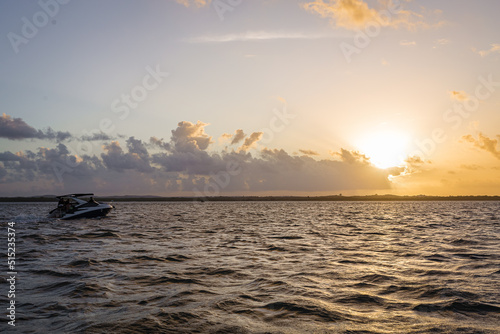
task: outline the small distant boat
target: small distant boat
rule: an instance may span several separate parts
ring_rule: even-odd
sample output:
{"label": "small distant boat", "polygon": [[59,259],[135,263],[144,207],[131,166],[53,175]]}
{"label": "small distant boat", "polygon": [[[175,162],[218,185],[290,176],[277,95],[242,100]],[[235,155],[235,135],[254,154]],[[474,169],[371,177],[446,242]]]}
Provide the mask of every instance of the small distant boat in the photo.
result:
{"label": "small distant boat", "polygon": [[[59,218],[64,220],[100,217],[106,216],[115,206],[105,203],[100,203],[94,200],[94,193],[85,193],[83,194],[71,194],[55,197],[59,200],[58,207],[49,212],[49,218]],[[88,200],[81,199],[81,197],[89,197]]]}

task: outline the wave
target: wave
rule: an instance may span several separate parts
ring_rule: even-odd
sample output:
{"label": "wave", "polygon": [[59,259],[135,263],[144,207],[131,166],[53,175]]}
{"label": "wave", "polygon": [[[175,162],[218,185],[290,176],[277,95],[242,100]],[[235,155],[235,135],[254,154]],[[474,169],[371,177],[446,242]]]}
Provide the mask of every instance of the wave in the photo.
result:
{"label": "wave", "polygon": [[479,302],[474,302],[463,300],[455,300],[457,301],[452,301],[437,303],[423,303],[417,305],[412,309],[416,311],[429,313],[430,312],[449,311],[459,313],[475,313],[479,314],[496,313],[500,313],[500,306],[493,305]]}
{"label": "wave", "polygon": [[262,308],[280,312],[275,317],[291,317],[298,316],[296,317],[305,316],[311,316],[317,320],[327,322],[336,322],[340,321],[351,320],[353,317],[335,310],[329,308],[323,303],[321,304],[306,300],[290,300],[286,301],[278,301],[266,304]]}
{"label": "wave", "polygon": [[[416,333],[496,333],[500,317],[499,269],[498,224],[490,216],[500,217],[500,206],[496,203],[298,203],[220,203],[194,207],[184,203],[125,203],[106,221],[92,220],[43,222],[38,215],[17,216],[34,221],[16,224],[19,289],[16,294],[20,323],[26,332],[124,333],[152,332],[167,333],[288,333],[292,334],[313,333],[371,334]],[[474,213],[475,220],[463,219],[458,212],[463,208]],[[20,205],[0,214],[7,217],[16,210],[31,208]],[[6,304],[8,297],[0,294],[0,302]]]}
{"label": "wave", "polygon": [[83,238],[89,238],[93,239],[98,238],[120,238],[122,237],[118,234],[114,233],[111,231],[104,231],[102,232],[91,232],[79,235],[78,237]]}

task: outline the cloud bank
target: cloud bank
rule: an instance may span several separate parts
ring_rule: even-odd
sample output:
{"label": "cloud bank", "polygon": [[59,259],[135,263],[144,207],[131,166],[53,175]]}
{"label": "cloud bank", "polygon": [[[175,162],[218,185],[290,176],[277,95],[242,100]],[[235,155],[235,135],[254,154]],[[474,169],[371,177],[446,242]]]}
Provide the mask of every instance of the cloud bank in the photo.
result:
{"label": "cloud bank", "polygon": [[123,142],[111,140],[105,142],[100,155],[78,154],[61,142],[52,148],[39,147],[35,152],[29,150],[15,153],[7,151],[0,153],[0,195],[6,196],[89,191],[104,194],[132,194],[181,195],[190,196],[194,195],[213,196],[227,194],[303,193],[334,192],[353,190],[374,190],[389,189],[391,184],[387,177],[396,171],[381,170],[373,166],[367,157],[357,152],[342,149],[331,159],[318,160],[310,158],[317,152],[302,150],[303,156],[292,155],[281,149],[255,148],[262,136],[262,132],[254,132],[247,137],[240,128],[230,138],[233,145],[242,144],[239,148],[219,152],[211,149],[214,142],[205,129],[207,123],[182,121],[172,130],[169,142],[152,136],[147,142],[132,136]]}

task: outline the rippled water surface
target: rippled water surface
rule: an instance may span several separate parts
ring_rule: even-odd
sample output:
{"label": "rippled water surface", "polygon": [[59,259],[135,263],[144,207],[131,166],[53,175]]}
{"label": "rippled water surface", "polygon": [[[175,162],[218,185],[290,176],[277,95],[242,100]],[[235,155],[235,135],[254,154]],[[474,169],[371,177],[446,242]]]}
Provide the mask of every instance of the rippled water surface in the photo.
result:
{"label": "rippled water surface", "polygon": [[[26,333],[349,333],[500,333],[500,202],[242,202],[168,203],[148,202],[144,203],[116,203],[116,210],[108,218],[71,221],[49,220],[43,217],[55,203],[0,203],[2,250],[2,276],[6,275],[6,221],[16,221],[17,255],[16,331]],[[7,305],[7,284],[2,279],[0,305]],[[2,330],[9,329],[3,315]]]}

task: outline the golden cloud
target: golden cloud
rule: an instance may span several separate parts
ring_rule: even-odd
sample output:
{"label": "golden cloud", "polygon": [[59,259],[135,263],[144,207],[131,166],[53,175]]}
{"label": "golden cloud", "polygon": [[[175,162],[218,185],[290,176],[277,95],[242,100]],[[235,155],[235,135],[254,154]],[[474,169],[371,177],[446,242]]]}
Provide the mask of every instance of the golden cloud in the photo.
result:
{"label": "golden cloud", "polygon": [[[497,147],[499,142],[499,140],[491,138],[487,136],[480,132],[477,139],[470,134],[463,136],[462,139],[463,140],[470,143],[475,147],[486,151],[490,153],[497,158],[500,159],[500,151]],[[500,139],[500,135],[497,135],[497,138]]]}
{"label": "golden cloud", "polygon": [[259,141],[262,137],[263,136],[263,132],[253,132],[250,136],[246,138],[243,144],[239,149],[241,151],[246,151],[254,146],[255,143]]}
{"label": "golden cloud", "polygon": [[332,156],[338,156],[342,162],[345,162],[349,164],[359,164],[366,165],[370,164],[370,158],[365,155],[357,151],[352,151],[342,148],[341,147],[340,152],[330,152]]}
{"label": "golden cloud", "polygon": [[[303,4],[303,8],[308,11],[319,15],[324,18],[329,18],[334,26],[355,30],[363,28],[371,24],[376,24],[383,27],[387,27],[398,28],[402,27],[412,31],[421,28],[427,28],[433,26],[424,20],[424,15],[408,10],[404,10],[396,6],[390,1],[380,1],[384,8],[378,12],[375,8],[370,8],[366,2],[362,0],[317,0]],[[435,11],[431,13],[435,15],[440,15],[441,11]],[[425,8],[421,7],[423,12],[427,14]],[[441,25],[445,22],[438,22],[437,26]]]}
{"label": "golden cloud", "polygon": [[404,40],[400,42],[400,45],[403,46],[415,46],[416,44],[416,42],[414,41],[410,41]]}
{"label": "golden cloud", "polygon": [[305,155],[310,156],[315,156],[319,155],[319,153],[315,151],[311,150],[309,150],[299,149],[299,152]]}
{"label": "golden cloud", "polygon": [[176,0],[176,2],[183,5],[187,7],[194,6],[195,6],[198,8],[206,6],[210,4],[211,2],[211,0]]}
{"label": "golden cloud", "polygon": [[450,91],[450,98],[461,102],[465,101],[469,99],[468,95],[463,91]]}
{"label": "golden cloud", "polygon": [[477,53],[482,57],[484,57],[492,53],[500,53],[500,44],[491,44],[490,47],[491,45],[490,49],[486,50],[475,50],[477,49],[473,48],[473,51]]}
{"label": "golden cloud", "polygon": [[243,140],[244,139],[246,135],[243,131],[242,129],[239,129],[235,131],[235,136],[234,134],[233,138],[231,142],[231,145],[236,144]]}

